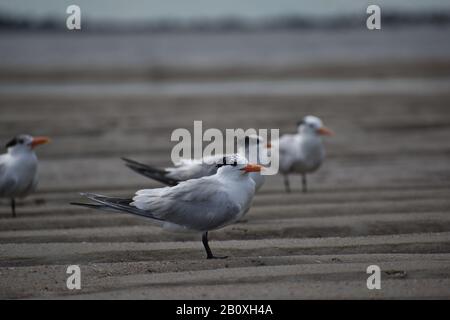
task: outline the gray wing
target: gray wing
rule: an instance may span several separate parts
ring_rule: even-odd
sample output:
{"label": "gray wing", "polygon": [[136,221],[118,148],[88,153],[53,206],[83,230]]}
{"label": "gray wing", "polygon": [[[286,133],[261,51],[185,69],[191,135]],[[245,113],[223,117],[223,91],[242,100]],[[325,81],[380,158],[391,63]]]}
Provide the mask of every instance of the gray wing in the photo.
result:
{"label": "gray wing", "polygon": [[0,177],[2,176],[5,170],[5,166],[1,161],[1,157],[0,160]]}
{"label": "gray wing", "polygon": [[132,205],[139,209],[151,212],[155,216],[167,222],[190,229],[200,231],[212,230],[221,227],[234,221],[242,209],[239,205],[230,200],[228,193],[224,191],[224,186],[213,177],[204,177],[204,178],[185,181],[174,187],[170,188],[139,190],[133,200]]}
{"label": "gray wing", "polygon": [[279,148],[280,172],[286,172],[290,170],[297,157],[297,142],[294,135],[288,134],[289,135],[284,135],[280,138],[279,143]]}
{"label": "gray wing", "polygon": [[0,197],[10,197],[16,187],[17,181],[18,180],[14,178],[7,174],[6,169],[6,165],[0,162]]}
{"label": "gray wing", "polygon": [[154,167],[150,165],[143,164],[133,160],[125,158],[122,158],[123,161],[125,161],[125,165],[132,170],[138,173],[147,177],[168,185],[173,186],[179,183],[180,179],[175,179],[168,176],[169,171],[165,169],[161,169]]}
{"label": "gray wing", "polygon": [[211,157],[203,160],[184,160],[175,167],[171,168],[165,168],[168,172],[167,177],[180,181],[184,181],[192,179],[196,179],[212,175],[217,172],[217,167],[215,163],[215,157]]}
{"label": "gray wing", "polygon": [[125,165],[132,170],[140,174],[170,186],[176,186],[179,182],[191,179],[195,179],[214,174],[217,172],[217,167],[213,164],[208,164],[198,160],[185,160],[178,164],[177,166],[163,169],[157,168],[153,166],[140,163],[131,159],[123,158],[121,159],[125,161]]}
{"label": "gray wing", "polygon": [[153,216],[150,212],[142,210],[130,205],[133,199],[110,197],[97,194],[89,193],[81,193],[81,195],[95,202],[95,204],[74,202],[71,202],[71,205],[81,206],[93,209],[97,209],[105,211],[121,212],[125,212],[144,217],[149,218],[156,220],[162,220]]}

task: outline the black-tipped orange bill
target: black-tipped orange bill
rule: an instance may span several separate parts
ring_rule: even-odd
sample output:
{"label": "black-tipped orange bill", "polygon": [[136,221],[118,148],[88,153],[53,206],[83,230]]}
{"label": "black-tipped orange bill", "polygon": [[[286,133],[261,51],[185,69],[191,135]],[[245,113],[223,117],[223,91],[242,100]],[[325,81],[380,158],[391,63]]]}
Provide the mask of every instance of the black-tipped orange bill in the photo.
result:
{"label": "black-tipped orange bill", "polygon": [[32,141],[32,144],[31,144],[33,148],[39,145],[45,144],[50,142],[50,139],[47,137],[34,137]]}
{"label": "black-tipped orange bill", "polygon": [[325,127],[322,127],[318,129],[318,133],[321,135],[325,135],[330,136],[334,135],[334,132],[329,129]]}
{"label": "black-tipped orange bill", "polygon": [[254,164],[248,164],[247,166],[242,169],[247,173],[254,172],[260,172],[262,168],[260,165]]}

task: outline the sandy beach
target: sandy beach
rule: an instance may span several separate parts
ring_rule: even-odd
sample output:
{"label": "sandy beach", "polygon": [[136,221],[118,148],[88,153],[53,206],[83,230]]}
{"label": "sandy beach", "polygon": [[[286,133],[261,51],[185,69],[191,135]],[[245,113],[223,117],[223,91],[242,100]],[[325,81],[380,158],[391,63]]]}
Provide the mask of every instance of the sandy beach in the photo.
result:
{"label": "sandy beach", "polygon": [[[20,202],[16,219],[11,218],[8,202],[0,199],[0,298],[7,299],[98,299],[355,299],[450,298],[450,89],[450,60],[444,59],[448,44],[443,44],[434,59],[421,55],[401,60],[401,55],[373,61],[353,61],[349,59],[314,63],[292,60],[287,64],[269,68],[249,64],[243,70],[230,61],[216,68],[162,64],[158,66],[91,70],[81,61],[79,67],[10,68],[10,63],[1,64],[0,87],[0,138],[3,144],[13,134],[25,132],[53,137],[53,142],[39,150],[41,182],[37,193]],[[294,132],[296,121],[308,113],[320,116],[337,135],[326,140],[327,159],[323,167],[309,178],[310,192],[302,195],[300,176],[292,179],[293,193],[285,194],[281,176],[270,177],[255,198],[253,207],[243,221],[210,234],[212,250],[230,256],[225,260],[206,261],[199,235],[167,233],[152,225],[145,219],[117,213],[104,213],[68,205],[72,201],[80,201],[79,192],[85,191],[128,197],[137,189],[161,186],[128,170],[119,159],[123,156],[160,166],[170,166],[170,134],[176,127],[192,130],[193,120],[203,120],[203,128],[279,128],[281,133]],[[377,264],[382,269],[382,290],[367,290],[366,267]],[[66,289],[67,265],[80,265],[82,274],[82,290]],[[252,81],[245,92],[232,84],[240,81]],[[141,70],[159,70],[156,74]],[[204,87],[204,82],[216,87]]]}

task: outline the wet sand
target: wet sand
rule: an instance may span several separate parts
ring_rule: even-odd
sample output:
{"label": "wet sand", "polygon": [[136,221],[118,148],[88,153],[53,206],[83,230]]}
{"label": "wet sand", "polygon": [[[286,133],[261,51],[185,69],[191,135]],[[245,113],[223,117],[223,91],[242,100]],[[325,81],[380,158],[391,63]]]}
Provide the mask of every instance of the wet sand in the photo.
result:
{"label": "wet sand", "polygon": [[[274,94],[264,91],[241,93],[185,94],[178,92],[163,95],[150,93],[140,95],[97,92],[70,94],[52,92],[0,93],[0,138],[3,143],[14,133],[28,132],[53,137],[53,143],[39,149],[41,180],[38,193],[20,202],[16,219],[11,219],[8,203],[0,199],[0,299],[45,298],[91,299],[96,298],[195,299],[295,299],[304,298],[329,299],[450,298],[450,105],[450,92],[443,89],[450,74],[448,61],[421,60],[415,63],[337,64],[333,67],[315,66],[281,69],[244,72],[240,69],[227,68],[223,73],[210,71],[168,71],[165,79],[142,74],[124,73],[124,80],[151,82],[154,87],[166,81],[214,80],[219,87],[222,81],[249,79],[277,81],[294,77],[346,80],[369,79],[431,79],[437,82],[444,78],[439,90],[396,90],[370,90],[373,82],[364,90],[352,89],[345,92],[310,92]],[[122,164],[120,157],[125,156],[160,166],[170,165],[170,134],[176,127],[192,130],[193,120],[204,120],[203,128],[279,128],[282,133],[295,131],[295,123],[306,114],[319,115],[337,135],[326,140],[327,159],[322,168],[309,178],[310,193],[300,193],[300,177],[292,177],[293,194],[285,194],[280,176],[270,177],[255,198],[253,207],[243,221],[210,234],[212,250],[217,254],[230,256],[225,260],[206,261],[200,235],[166,233],[144,219],[117,213],[104,213],[68,205],[72,201],[80,201],[79,192],[86,191],[127,197],[139,188],[161,186],[130,171]],[[52,83],[77,81],[121,83],[120,70],[110,70],[99,73],[84,71],[67,76],[56,71],[16,70],[10,74],[16,85],[45,81]],[[73,264],[80,265],[82,273],[82,290],[72,292],[66,288],[66,267]],[[382,290],[368,290],[366,268],[374,264],[382,268]],[[4,73],[0,80],[11,85]]]}

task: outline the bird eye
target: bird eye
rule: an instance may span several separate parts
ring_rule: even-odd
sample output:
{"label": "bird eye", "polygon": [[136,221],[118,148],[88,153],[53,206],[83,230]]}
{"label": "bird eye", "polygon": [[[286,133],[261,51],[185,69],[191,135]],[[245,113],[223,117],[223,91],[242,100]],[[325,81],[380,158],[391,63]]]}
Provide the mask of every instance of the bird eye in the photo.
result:
{"label": "bird eye", "polygon": [[18,144],[24,144],[25,140],[24,142],[24,139],[18,139],[17,143],[18,141]]}

